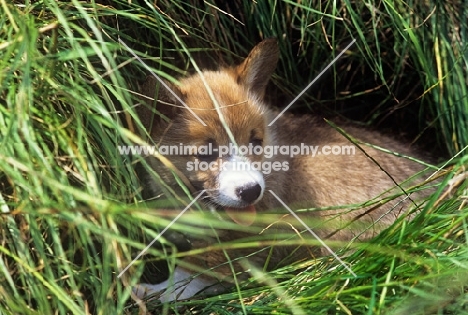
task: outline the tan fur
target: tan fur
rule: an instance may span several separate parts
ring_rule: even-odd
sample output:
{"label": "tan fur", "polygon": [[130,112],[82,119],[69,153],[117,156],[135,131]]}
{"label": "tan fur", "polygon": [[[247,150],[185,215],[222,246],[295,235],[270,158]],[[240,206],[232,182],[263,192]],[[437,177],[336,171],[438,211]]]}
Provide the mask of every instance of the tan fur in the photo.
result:
{"label": "tan fur", "polygon": [[[272,190],[292,209],[318,208],[354,204],[358,205],[391,189],[385,196],[402,192],[393,182],[401,183],[423,168],[407,159],[384,153],[365,145],[360,145],[374,161],[357,149],[355,155],[328,155],[287,157],[282,155],[274,157],[270,161],[289,162],[289,171],[273,172],[265,177],[265,191],[262,199],[254,205],[259,213],[283,208],[268,190]],[[238,145],[247,145],[252,141],[262,140],[262,145],[299,145],[303,143],[311,145],[352,145],[348,139],[321,120],[307,116],[297,117],[285,114],[271,127],[267,126],[277,115],[262,102],[266,86],[279,58],[276,40],[268,39],[256,46],[242,64],[234,68],[203,72],[203,76],[219,105],[224,118]],[[174,144],[203,145],[211,142],[220,145],[228,145],[230,140],[227,130],[223,127],[212,100],[199,73],[180,80],[180,84],[170,86],[206,124],[206,128],[169,93],[161,88],[156,110],[168,117],[167,121],[154,114],[146,107],[140,107],[140,116],[155,144]],[[398,203],[404,196],[383,204],[379,207],[360,207],[335,210],[309,212],[304,218],[321,237],[345,241],[357,236],[361,239],[372,237],[382,229],[392,223],[410,202]],[[171,156],[171,161],[187,177],[197,190],[206,189],[216,200],[216,191],[219,185],[217,172],[186,172],[186,161],[196,158],[192,156]],[[402,154],[415,155],[407,147],[377,133],[345,125],[345,132],[360,141],[374,144]],[[318,253],[316,249],[300,248],[291,255],[291,248],[277,247],[270,259],[268,268],[311,257],[311,253]],[[197,265],[205,267],[214,267],[227,261],[222,251],[189,259]],[[151,160],[153,166],[171,186],[177,186],[171,174],[157,161]],[[150,76],[142,88],[143,94],[155,98],[156,80]],[[248,233],[219,231],[221,242],[246,237]],[[285,223],[295,221],[283,210],[284,225],[279,224],[281,230],[295,232]],[[256,263],[262,265],[270,251],[265,251],[250,259]],[[229,253],[232,257],[244,256],[257,249],[233,251]],[[216,269],[222,274],[227,275],[231,273],[229,265]],[[247,156],[252,161],[267,161],[263,156]],[[241,266],[234,264],[239,271]],[[198,246],[206,245],[202,241]],[[389,176],[381,168],[388,172]]]}

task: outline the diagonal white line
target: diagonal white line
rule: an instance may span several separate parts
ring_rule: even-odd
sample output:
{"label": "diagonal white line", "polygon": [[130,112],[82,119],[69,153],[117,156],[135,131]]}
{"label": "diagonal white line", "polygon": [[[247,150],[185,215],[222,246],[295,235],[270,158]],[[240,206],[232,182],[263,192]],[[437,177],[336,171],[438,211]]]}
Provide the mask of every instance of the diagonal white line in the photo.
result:
{"label": "diagonal white line", "polygon": [[119,37],[119,42],[141,63],[161,84],[162,85],[181,103],[182,103],[187,110],[204,126],[206,127],[207,126],[201,118],[197,115],[194,112],[165,82],[153,71],[152,71],[150,67],[144,63],[142,59],[127,45]]}
{"label": "diagonal white line", "polygon": [[282,116],[288,109],[291,106],[313,85],[337,60],[356,42],[356,39],[353,39],[353,41],[345,47],[345,49],[340,52],[315,78],[290,102],[290,104],[286,106],[268,126],[272,126],[274,122]]}
{"label": "diagonal white line", "polygon": [[161,231],[153,240],[153,241],[146,246],[135,259],[133,259],[131,263],[125,268],[121,271],[117,278],[120,278],[143,254],[161,237],[170,227],[171,226],[190,208],[205,191],[206,190],[203,190],[192,201],[189,205],[172,220],[170,224],[168,224],[166,228]]}
{"label": "diagonal white line", "polygon": [[294,216],[315,238],[319,241],[321,245],[327,249],[334,257],[335,259],[339,261],[342,266],[346,269],[355,277],[357,277],[357,276],[345,263],[329,246],[325,244],[321,238],[314,232],[312,230],[299,216],[295,213],[271,190],[269,190],[272,195]]}

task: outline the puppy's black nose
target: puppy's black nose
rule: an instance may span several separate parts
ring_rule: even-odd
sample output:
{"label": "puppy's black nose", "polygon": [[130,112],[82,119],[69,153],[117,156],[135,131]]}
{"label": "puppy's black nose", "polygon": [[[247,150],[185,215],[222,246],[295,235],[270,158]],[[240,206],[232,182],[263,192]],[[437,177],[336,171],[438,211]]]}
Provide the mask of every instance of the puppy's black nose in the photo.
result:
{"label": "puppy's black nose", "polygon": [[250,186],[245,186],[237,188],[236,191],[237,196],[243,201],[248,203],[252,203],[258,199],[262,192],[262,188],[259,184],[255,184]]}

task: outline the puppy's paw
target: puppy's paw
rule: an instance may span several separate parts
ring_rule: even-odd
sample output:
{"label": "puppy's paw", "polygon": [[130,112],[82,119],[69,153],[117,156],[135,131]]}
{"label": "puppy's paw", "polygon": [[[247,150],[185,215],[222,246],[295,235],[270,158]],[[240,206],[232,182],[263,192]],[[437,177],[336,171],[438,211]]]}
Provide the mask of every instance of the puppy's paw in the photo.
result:
{"label": "puppy's paw", "polygon": [[133,289],[133,293],[140,299],[153,298],[153,297],[158,299],[162,302],[170,302],[172,301],[189,299],[202,290],[215,284],[217,281],[212,278],[206,278],[201,275],[196,277],[191,273],[177,266],[173,275],[167,280],[158,284],[150,284],[144,283],[136,285]]}

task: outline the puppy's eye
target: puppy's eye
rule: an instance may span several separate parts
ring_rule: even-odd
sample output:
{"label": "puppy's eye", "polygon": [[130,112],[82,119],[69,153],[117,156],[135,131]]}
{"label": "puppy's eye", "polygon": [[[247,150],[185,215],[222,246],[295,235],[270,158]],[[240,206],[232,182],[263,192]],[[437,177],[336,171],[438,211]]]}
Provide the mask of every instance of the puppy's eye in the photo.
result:
{"label": "puppy's eye", "polygon": [[262,146],[263,144],[263,139],[257,138],[252,138],[250,141],[250,142],[254,147],[258,146]]}
{"label": "puppy's eye", "polygon": [[258,146],[262,146],[263,144],[263,139],[261,136],[261,132],[257,129],[252,129],[250,133],[250,141],[249,141],[254,147]]}
{"label": "puppy's eye", "polygon": [[216,144],[214,140],[213,139],[209,139],[205,145],[201,146],[198,147],[197,154],[194,156],[201,161],[210,162],[211,162],[215,161],[218,157],[218,149]]}
{"label": "puppy's eye", "polygon": [[196,155],[196,158],[200,160],[200,161],[211,162],[215,161],[217,159],[218,155],[216,152],[209,152],[211,153],[203,154],[205,153],[200,153]]}

